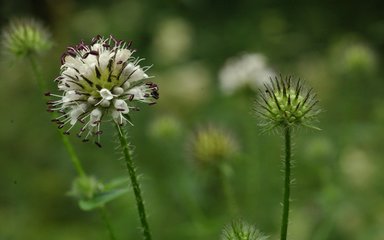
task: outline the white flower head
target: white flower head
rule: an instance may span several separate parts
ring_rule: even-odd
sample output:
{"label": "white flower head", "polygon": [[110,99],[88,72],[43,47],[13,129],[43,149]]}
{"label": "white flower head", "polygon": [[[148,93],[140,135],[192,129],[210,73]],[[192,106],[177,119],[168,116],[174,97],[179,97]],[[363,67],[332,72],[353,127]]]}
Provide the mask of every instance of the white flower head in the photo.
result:
{"label": "white flower head", "polygon": [[267,60],[265,56],[261,54],[257,53],[248,53],[242,55],[238,57],[229,59],[222,68],[219,73],[220,86],[222,90],[226,94],[232,94],[241,88],[245,87],[249,87],[255,91],[265,83],[269,81],[269,77],[275,75],[273,70],[267,65]]}
{"label": "white flower head", "polygon": [[59,128],[66,128],[64,134],[69,134],[70,130],[77,124],[81,124],[81,128],[77,135],[87,141],[92,137],[96,139],[95,143],[100,146],[101,123],[105,121],[113,121],[121,126],[130,123],[129,116],[130,110],[139,110],[133,104],[139,102],[154,104],[159,97],[158,86],[154,83],[148,81],[149,77],[146,73],[150,66],[140,66],[140,62],[145,59],[133,57],[134,50],[130,50],[130,44],[123,41],[117,40],[112,36],[105,38],[98,36],[92,39],[92,43],[88,45],[83,42],[73,47],[68,47],[61,60],[61,74],[54,80],[57,82],[59,91],[63,91],[61,95],[49,93],[45,94],[59,99],[48,101],[48,111],[57,111],[62,115],[52,120],[58,124]]}

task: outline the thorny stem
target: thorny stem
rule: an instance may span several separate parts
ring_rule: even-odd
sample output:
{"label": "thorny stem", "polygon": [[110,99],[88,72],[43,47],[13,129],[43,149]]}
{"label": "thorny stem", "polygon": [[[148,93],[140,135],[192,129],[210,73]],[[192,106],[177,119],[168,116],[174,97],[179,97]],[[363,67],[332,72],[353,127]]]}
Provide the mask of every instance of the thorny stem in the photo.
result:
{"label": "thorny stem", "polygon": [[143,239],[146,240],[151,240],[151,235],[148,224],[145,210],[144,203],[142,197],[140,186],[137,179],[136,170],[133,162],[131,158],[128,142],[125,135],[123,128],[122,128],[117,124],[116,123],[116,127],[120,142],[121,146],[123,150],[124,156],[125,161],[130,178],[133,190],[135,195],[136,203],[142,228]]}
{"label": "thorny stem", "polygon": [[[79,158],[78,157],[73,147],[67,137],[60,132],[59,133],[60,137],[70,157],[71,161],[75,168],[79,176],[85,176],[85,171],[84,171]],[[28,58],[29,61],[33,72],[38,83],[41,93],[43,93],[45,88],[46,88],[46,84],[42,77],[41,69],[40,68],[36,62],[35,58],[31,55],[29,55]],[[53,117],[56,113],[52,113]]]}
{"label": "thorny stem", "polygon": [[285,175],[284,184],[283,207],[282,219],[281,230],[280,240],[286,240],[287,238],[288,223],[289,213],[290,196],[291,172],[291,129],[289,126],[285,126],[284,132],[285,138],[285,156],[284,163],[285,167],[284,171]]}
{"label": "thorny stem", "polygon": [[109,220],[107,212],[105,208],[106,207],[101,207],[100,210],[101,216],[106,226],[111,240],[116,240],[116,238],[113,231],[112,227]]}

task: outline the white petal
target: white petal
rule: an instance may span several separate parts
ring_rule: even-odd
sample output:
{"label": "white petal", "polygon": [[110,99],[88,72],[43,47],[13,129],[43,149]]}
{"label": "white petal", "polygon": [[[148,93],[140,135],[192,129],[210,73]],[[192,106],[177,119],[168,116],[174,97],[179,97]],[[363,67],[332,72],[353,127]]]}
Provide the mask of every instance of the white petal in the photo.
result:
{"label": "white petal", "polygon": [[72,68],[70,67],[66,68],[62,73],[62,75],[66,76],[75,77],[79,74]]}
{"label": "white petal", "polygon": [[111,52],[109,51],[104,51],[104,52],[100,54],[99,58],[100,66],[102,72],[106,70],[108,64],[110,59],[110,56]]}
{"label": "white petal", "polygon": [[124,124],[126,123],[126,119],[123,117],[121,112],[114,110],[113,110],[111,114],[114,121],[119,124]]}
{"label": "white petal", "polygon": [[134,64],[132,63],[128,63],[126,67],[124,69],[121,75],[121,77],[124,81],[128,76],[130,76],[132,73],[136,68]]}
{"label": "white petal", "polygon": [[71,82],[67,82],[63,80],[63,82],[58,85],[58,87],[59,89],[64,91],[75,90],[80,90],[81,88],[80,86]]}
{"label": "white petal", "polygon": [[88,78],[92,79],[95,74],[95,65],[97,65],[93,63],[89,65],[85,64],[81,65],[79,68],[80,74],[84,75],[87,79]]}
{"label": "white petal", "polygon": [[141,88],[137,87],[131,89],[126,93],[133,95],[134,97],[133,99],[135,100],[139,100],[144,98],[144,94],[145,94]]}
{"label": "white petal", "polygon": [[147,76],[144,71],[141,69],[143,68],[137,67],[135,71],[131,76],[131,77],[128,79],[132,82],[144,79],[144,78],[148,78],[148,74]]}
{"label": "white petal", "polygon": [[92,65],[93,70],[94,68],[94,67],[97,63],[97,57],[94,55],[90,54],[84,59],[83,60],[85,64],[90,66]]}
{"label": "white petal", "polygon": [[73,57],[69,55],[67,55],[64,60],[64,62],[63,66],[72,67],[76,67],[80,65],[81,63],[82,65],[82,63],[78,56],[74,57]]}
{"label": "white petal", "polygon": [[118,121],[119,118],[121,113],[115,110],[112,110],[112,111],[111,115],[114,120],[117,121]]}
{"label": "white petal", "polygon": [[100,120],[102,116],[102,111],[100,109],[96,108],[93,110],[92,111],[90,115],[90,125],[92,126],[96,126],[98,121],[100,121]]}
{"label": "white petal", "polygon": [[99,91],[101,97],[106,100],[112,100],[113,98],[113,96],[111,92],[107,89],[104,88]]}
{"label": "white petal", "polygon": [[71,90],[72,91],[67,91],[65,95],[62,99],[63,103],[66,103],[77,99],[77,95],[75,91]]}
{"label": "white petal", "polygon": [[132,53],[130,50],[126,49],[121,49],[117,51],[116,58],[116,62],[124,62],[128,60]]}
{"label": "white petal", "polygon": [[79,105],[73,108],[70,113],[70,117],[71,119],[70,124],[73,125],[76,123],[80,115],[85,112],[87,104],[86,106],[86,104],[83,104]]}
{"label": "white petal", "polygon": [[124,114],[126,114],[130,111],[129,110],[127,103],[124,100],[118,99],[114,101],[114,107],[120,112]]}
{"label": "white petal", "polygon": [[92,45],[91,48],[91,49],[95,51],[99,51],[101,49],[102,45],[98,43],[96,43]]}

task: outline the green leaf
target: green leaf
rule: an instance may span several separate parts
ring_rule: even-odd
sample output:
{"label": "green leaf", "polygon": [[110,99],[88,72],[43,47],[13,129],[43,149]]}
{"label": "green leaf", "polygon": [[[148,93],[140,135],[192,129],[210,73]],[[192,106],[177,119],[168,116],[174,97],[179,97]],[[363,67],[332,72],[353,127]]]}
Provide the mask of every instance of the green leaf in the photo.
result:
{"label": "green leaf", "polygon": [[104,184],[105,189],[108,190],[109,190],[121,187],[129,187],[129,178],[127,177],[120,177],[112,180],[107,183]]}
{"label": "green leaf", "polygon": [[107,203],[123,195],[129,191],[129,189],[127,188],[121,188],[123,189],[118,189],[107,191],[100,193],[96,194],[92,199],[86,200],[80,200],[79,203],[79,207],[84,211],[88,211],[92,210],[96,208],[102,207]]}

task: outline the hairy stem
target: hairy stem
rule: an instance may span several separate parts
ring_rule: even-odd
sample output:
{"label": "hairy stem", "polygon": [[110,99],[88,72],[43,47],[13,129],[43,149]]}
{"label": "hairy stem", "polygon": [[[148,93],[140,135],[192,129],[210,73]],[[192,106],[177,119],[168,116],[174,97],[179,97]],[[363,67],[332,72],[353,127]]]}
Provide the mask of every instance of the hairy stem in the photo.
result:
{"label": "hairy stem", "polygon": [[[85,171],[84,171],[79,158],[78,157],[73,147],[68,138],[59,131],[58,132],[63,143],[70,157],[71,161],[75,168],[79,176],[85,176]],[[46,84],[42,77],[42,75],[41,70],[39,66],[36,62],[35,58],[32,55],[28,57],[28,59],[34,75],[38,83],[41,94],[43,95],[43,93],[46,88]],[[56,113],[52,113],[53,117],[55,118]]]}
{"label": "hairy stem", "polygon": [[123,150],[125,162],[130,178],[133,190],[135,195],[136,203],[137,207],[142,228],[143,239],[146,240],[151,240],[151,235],[148,224],[145,210],[144,203],[142,197],[140,186],[137,179],[136,170],[130,154],[129,146],[123,128],[121,128],[117,123],[116,126],[121,146]]}
{"label": "hairy stem", "polygon": [[286,240],[287,238],[288,223],[289,215],[290,194],[291,172],[291,128],[288,126],[286,126],[284,131],[285,139],[285,148],[284,171],[285,175],[284,182],[283,208],[282,218],[281,231],[281,235],[280,240]]}
{"label": "hairy stem", "polygon": [[101,216],[103,220],[105,225],[107,228],[109,234],[110,240],[116,240],[116,238],[111,225],[109,220],[107,212],[105,208],[106,207],[101,207],[100,210]]}

